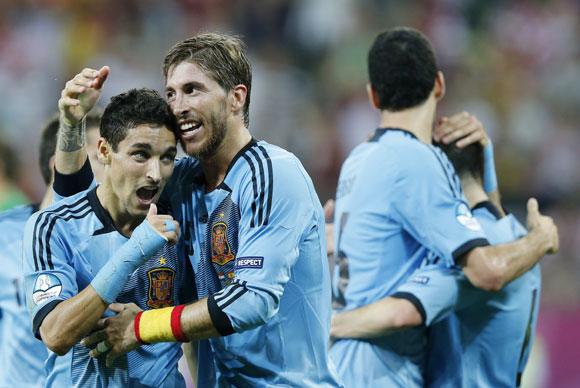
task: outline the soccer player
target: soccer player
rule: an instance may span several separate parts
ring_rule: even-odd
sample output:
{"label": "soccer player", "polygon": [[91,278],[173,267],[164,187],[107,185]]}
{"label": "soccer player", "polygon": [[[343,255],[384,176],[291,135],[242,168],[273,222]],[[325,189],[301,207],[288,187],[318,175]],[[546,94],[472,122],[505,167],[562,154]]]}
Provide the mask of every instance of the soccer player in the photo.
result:
{"label": "soccer player", "polygon": [[[4,212],[0,213],[0,264],[3,269],[0,273],[0,285],[2,285],[0,295],[0,306],[2,326],[0,337],[2,340],[0,356],[0,387],[12,387],[43,386],[45,381],[44,364],[47,357],[46,347],[38,340],[30,336],[31,326],[28,313],[24,303],[24,296],[22,270],[20,260],[25,223],[34,212],[47,206],[52,202],[52,190],[48,188],[41,203],[20,206]],[[39,147],[39,166],[45,182],[49,188],[52,186],[53,176],[54,155],[56,146],[59,120],[57,115],[47,123],[43,130]],[[87,116],[87,149],[96,149],[96,141],[98,134],[100,115],[93,113]],[[99,164],[95,162],[93,169],[96,180],[102,179]],[[26,373],[21,372],[26,369]]]}
{"label": "soccer player", "polygon": [[[540,278],[540,267],[537,263],[532,269],[497,292],[488,292],[475,288],[465,277],[459,267],[450,268],[427,261],[392,295],[366,306],[338,314],[332,320],[331,335],[336,338],[376,338],[396,330],[423,325],[429,326],[429,358],[427,363],[426,384],[430,386],[462,386],[509,387],[518,386],[529,355],[534,336],[539,306]],[[460,149],[454,143],[442,146],[460,178],[463,190],[475,217],[481,225],[492,245],[516,240],[526,234],[525,230],[512,214],[505,215],[489,198],[484,189],[483,150],[481,143],[477,142]],[[531,215],[537,214],[537,203],[531,200],[528,206]],[[456,315],[437,323],[454,310]]]}
{"label": "soccer player", "polygon": [[[170,205],[183,233],[179,244],[181,254],[190,260],[194,268],[199,301],[186,307],[153,313],[126,309],[114,318],[107,318],[105,332],[112,349],[107,357],[111,359],[144,343],[164,341],[210,339],[200,343],[199,386],[338,386],[335,375],[329,363],[327,350],[330,319],[330,288],[322,207],[309,177],[296,157],[283,149],[252,138],[248,129],[251,82],[251,71],[242,42],[235,37],[218,34],[201,34],[174,45],[165,59],[166,97],[179,123],[181,144],[190,157],[178,161],[171,181],[165,190],[162,203]],[[85,159],[79,158],[69,171],[73,174]]]}
{"label": "soccer player", "polygon": [[23,204],[27,202],[25,197],[21,190],[17,186],[19,166],[17,157],[14,150],[7,144],[0,141],[0,211],[6,210],[18,205]]}
{"label": "soccer player", "polygon": [[[442,151],[431,145],[433,121],[438,101],[444,96],[445,85],[442,73],[438,71],[433,50],[426,37],[416,30],[405,28],[394,28],[378,35],[368,54],[369,83],[368,90],[371,103],[381,111],[380,126],[371,139],[355,148],[342,166],[336,195],[335,210],[335,249],[337,258],[334,287],[334,305],[337,310],[350,310],[376,301],[395,292],[425,260],[438,258],[440,264],[449,267],[461,265],[468,280],[476,287],[487,290],[500,290],[503,286],[527,271],[546,253],[558,249],[557,231],[551,219],[532,212],[529,233],[519,241],[491,247],[479,223],[471,214],[452,166]],[[423,367],[425,362],[426,336],[424,326],[368,340],[347,339],[336,342],[331,349],[331,356],[346,386],[384,387],[398,386],[405,387],[423,386]]]}
{"label": "soccer player", "polygon": [[[46,363],[47,377],[46,385],[55,387],[70,386],[185,386],[176,366],[182,352],[178,344],[165,344],[145,346],[117,360],[113,367],[105,366],[105,359],[94,359],[89,356],[89,349],[78,342],[96,326],[111,302],[135,303],[142,309],[162,308],[192,300],[182,293],[190,290],[185,263],[177,258],[176,249],[167,244],[176,242],[179,231],[177,223],[169,215],[157,215],[155,203],[172,172],[176,150],[176,122],[165,101],[154,91],[147,89],[134,89],[112,98],[102,116],[97,156],[104,166],[104,174],[100,185],[65,199],[32,216],[26,225],[23,244],[26,300],[31,317],[33,333],[51,350]],[[73,123],[83,125],[88,105],[94,105],[95,99],[83,94],[77,83],[85,82],[82,74],[67,84],[59,102],[62,128]],[[69,149],[73,144],[60,136],[58,149]],[[55,181],[55,191],[62,192],[59,183]],[[120,305],[112,305],[111,309],[118,311]]]}

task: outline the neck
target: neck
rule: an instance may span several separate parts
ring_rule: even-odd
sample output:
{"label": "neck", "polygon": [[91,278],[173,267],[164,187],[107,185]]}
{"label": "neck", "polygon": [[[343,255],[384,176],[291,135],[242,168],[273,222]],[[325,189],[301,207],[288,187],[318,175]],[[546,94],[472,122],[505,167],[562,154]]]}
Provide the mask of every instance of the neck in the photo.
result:
{"label": "neck", "polygon": [[44,196],[39,206],[39,209],[42,210],[46,208],[52,204],[53,202],[53,191],[54,190],[50,189],[52,187],[52,183],[51,183],[46,191]]}
{"label": "neck", "polygon": [[418,106],[401,111],[393,112],[386,110],[381,110],[380,125],[382,127],[391,127],[404,129],[412,133],[422,142],[428,144],[432,144],[432,130],[436,105],[435,99],[432,94],[424,103]]}
{"label": "neck", "polygon": [[103,184],[99,185],[97,189],[97,197],[101,205],[109,214],[117,230],[126,236],[130,236],[135,228],[142,222],[145,216],[136,217],[128,213],[120,204],[119,198],[116,197],[110,185],[110,181],[106,178]]}
{"label": "neck", "polygon": [[241,125],[228,129],[225,137],[216,152],[211,156],[202,160],[201,163],[204,174],[205,182],[207,191],[211,191],[221,184],[225,178],[226,173],[232,160],[241,149],[249,143],[251,139],[251,135],[245,125]]}
{"label": "neck", "polygon": [[489,199],[482,186],[481,181],[475,178],[471,174],[466,174],[461,177],[461,184],[466,198],[468,202],[470,208],[472,208],[479,203],[484,201],[488,201]]}

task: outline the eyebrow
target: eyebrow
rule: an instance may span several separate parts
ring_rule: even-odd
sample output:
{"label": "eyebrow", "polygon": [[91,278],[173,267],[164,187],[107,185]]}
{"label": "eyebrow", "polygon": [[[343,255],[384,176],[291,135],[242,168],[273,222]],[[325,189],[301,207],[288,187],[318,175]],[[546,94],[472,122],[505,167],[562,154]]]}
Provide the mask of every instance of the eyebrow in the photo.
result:
{"label": "eyebrow", "polygon": [[[206,88],[205,84],[195,81],[191,81],[182,85],[181,88],[182,89],[190,87],[196,89],[201,89],[205,90]],[[176,88],[169,86],[167,87],[166,87],[165,91],[172,91]]]}
{"label": "eyebrow", "polygon": [[141,149],[152,150],[152,148],[150,144],[146,143],[135,143],[131,145],[131,148],[136,148]]}

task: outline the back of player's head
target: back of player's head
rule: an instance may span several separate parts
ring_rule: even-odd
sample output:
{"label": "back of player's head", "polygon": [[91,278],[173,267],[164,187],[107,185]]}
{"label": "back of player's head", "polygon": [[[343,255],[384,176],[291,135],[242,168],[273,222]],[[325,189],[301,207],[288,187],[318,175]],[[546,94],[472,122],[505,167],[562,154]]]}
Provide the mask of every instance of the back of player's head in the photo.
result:
{"label": "back of player's head", "polygon": [[44,180],[47,185],[52,181],[52,168],[50,164],[50,159],[54,156],[57,143],[57,138],[59,127],[59,115],[55,114],[45,125],[42,131],[40,144],[39,147],[39,167]]}
{"label": "back of player's head", "polygon": [[113,151],[117,151],[118,144],[126,138],[129,129],[142,125],[149,125],[164,126],[171,131],[177,136],[178,131],[176,121],[166,101],[154,90],[146,88],[132,89],[128,91],[112,97],[109,103],[105,109],[101,118],[100,129],[100,134],[111,146]]}
{"label": "back of player's head", "polygon": [[9,181],[14,182],[18,179],[19,171],[19,161],[16,152],[6,143],[0,140],[0,176],[3,177]]}
{"label": "back of player's head", "polygon": [[471,144],[463,148],[458,148],[455,141],[453,143],[446,145],[442,143],[435,144],[438,146],[444,151],[454,167],[457,174],[461,177],[468,174],[477,179],[482,179],[483,175],[483,147],[479,142]]}
{"label": "back of player's head", "polygon": [[428,97],[433,89],[438,69],[433,48],[428,39],[420,32],[414,29],[406,27],[397,27],[378,34],[368,54],[368,64],[369,82],[377,94],[380,109],[394,112],[417,106],[424,102]]}
{"label": "back of player's head", "polygon": [[249,126],[249,109],[252,79],[251,66],[246,54],[246,49],[242,40],[236,36],[214,33],[204,33],[192,37],[175,44],[169,51],[164,59],[163,72],[166,78],[171,67],[185,61],[194,63],[199,66],[226,91],[230,91],[237,85],[243,84],[247,89],[247,93],[244,108],[244,123]]}

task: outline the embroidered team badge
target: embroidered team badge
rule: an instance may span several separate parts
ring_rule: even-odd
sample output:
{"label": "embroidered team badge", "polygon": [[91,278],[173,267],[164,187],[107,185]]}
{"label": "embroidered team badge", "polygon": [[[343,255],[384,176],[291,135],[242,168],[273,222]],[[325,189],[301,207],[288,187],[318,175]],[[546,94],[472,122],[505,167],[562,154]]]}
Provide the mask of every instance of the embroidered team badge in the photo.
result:
{"label": "embroidered team badge", "polygon": [[231,250],[230,246],[227,239],[227,225],[223,222],[217,222],[212,228],[212,254],[211,258],[211,262],[222,266],[230,262],[235,259],[235,257]]}
{"label": "embroidered team badge", "polygon": [[175,271],[170,268],[158,268],[148,271],[149,288],[147,305],[152,308],[162,308],[172,306],[174,305],[173,296],[173,282],[175,275]]}

